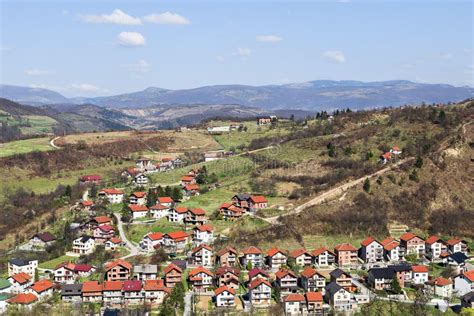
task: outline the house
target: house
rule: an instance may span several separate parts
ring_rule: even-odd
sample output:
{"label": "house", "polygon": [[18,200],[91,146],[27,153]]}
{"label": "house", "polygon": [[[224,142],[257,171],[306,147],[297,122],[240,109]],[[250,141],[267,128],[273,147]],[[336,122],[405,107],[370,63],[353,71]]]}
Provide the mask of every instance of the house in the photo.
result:
{"label": "house", "polygon": [[33,284],[31,286],[28,290],[28,292],[30,292],[37,296],[40,301],[52,296],[54,288],[54,283],[51,281],[47,279],[43,279],[39,280]]}
{"label": "house", "polygon": [[427,266],[419,265],[416,265],[412,266],[412,273],[411,277],[413,284],[418,284],[416,285],[423,284],[428,281],[428,276],[429,270]]}
{"label": "house", "polygon": [[466,265],[466,261],[469,259],[464,253],[460,252],[456,252],[451,254],[442,260],[449,266],[454,268],[457,273],[459,273],[465,270]]}
{"label": "house", "polygon": [[378,157],[380,158],[380,162],[383,164],[385,164],[390,161],[391,161],[392,157],[392,154],[389,152],[387,152],[380,155],[382,156]]}
{"label": "house", "polygon": [[306,301],[305,297],[301,294],[297,293],[292,293],[288,295],[283,297],[282,302],[283,300],[285,315],[302,315],[307,313],[306,308]]}
{"label": "house", "polygon": [[113,237],[104,242],[105,250],[110,251],[114,251],[118,249],[118,247],[122,246],[123,245],[123,241],[119,238],[115,237]]}
{"label": "house", "polygon": [[264,279],[259,278],[255,278],[250,282],[248,286],[249,292],[248,294],[251,305],[255,308],[262,307],[266,307],[270,306],[271,302],[271,285],[269,281]]}
{"label": "house", "polygon": [[400,247],[400,243],[397,241],[392,237],[387,237],[389,238],[384,239],[381,243],[383,247],[384,258],[389,261],[394,262],[401,261],[404,257],[404,250]]}
{"label": "house", "polygon": [[226,220],[235,220],[242,217],[245,213],[245,209],[235,205],[231,203],[222,203],[219,208],[219,212],[223,217]]}
{"label": "house", "polygon": [[357,289],[352,283],[352,278],[350,274],[338,268],[330,272],[330,281],[336,283],[345,289],[346,291],[353,292]]}
{"label": "house", "polygon": [[134,192],[130,195],[129,199],[129,203],[133,205],[146,205],[147,201],[147,192]]}
{"label": "house", "polygon": [[179,267],[176,265],[172,263],[170,263],[164,270],[164,279],[166,287],[171,288],[173,288],[177,283],[182,282],[182,278],[183,270]]}
{"label": "house", "polygon": [[448,250],[450,253],[463,252],[466,256],[468,252],[467,243],[466,241],[455,238],[449,240],[445,243],[447,243]]}
{"label": "house", "polygon": [[82,300],[84,303],[88,303],[101,302],[103,297],[103,286],[97,281],[84,281],[82,285]]}
{"label": "house", "polygon": [[462,273],[458,275],[454,278],[454,289],[456,293],[458,296],[462,296],[470,292],[474,291],[474,270],[470,270]]}
{"label": "house", "polygon": [[57,283],[68,284],[72,284],[74,283],[77,276],[75,272],[75,264],[68,262],[64,262],[55,267],[55,268],[53,272],[54,274],[54,281]]}
{"label": "house", "polygon": [[140,248],[148,252],[153,252],[163,244],[163,234],[160,232],[151,232],[147,234],[146,234],[140,242],[139,244]]}
{"label": "house", "polygon": [[295,264],[300,266],[303,267],[308,266],[312,264],[312,256],[310,252],[305,249],[298,249],[291,252],[290,253],[290,257],[294,259],[295,260]]}
{"label": "house", "polygon": [[95,241],[100,243],[105,241],[111,238],[115,235],[115,230],[113,226],[106,224],[105,225],[101,225],[94,229],[94,237]]}
{"label": "house", "polygon": [[85,175],[81,177],[80,178],[79,180],[80,184],[100,184],[101,180],[102,182],[102,177],[99,175]]}
{"label": "house", "polygon": [[267,251],[266,260],[266,264],[272,269],[278,269],[282,266],[287,264],[287,258],[286,251],[282,250],[277,247],[274,247]]}
{"label": "house", "polygon": [[33,282],[33,277],[28,274],[24,272],[19,272],[19,273],[11,275],[7,280],[11,285],[10,292],[14,294],[19,293],[25,292],[27,288],[31,286]]}
{"label": "house", "polygon": [[185,214],[187,213],[188,209],[189,208],[183,207],[175,207],[171,209],[168,216],[168,221],[173,222],[183,222]]}
{"label": "house", "polygon": [[358,250],[350,244],[348,243],[344,243],[336,246],[334,250],[336,257],[336,261],[339,266],[349,266],[356,265],[358,262],[358,258],[357,254]]}
{"label": "house", "polygon": [[93,229],[98,226],[103,225],[113,225],[113,221],[110,217],[106,216],[96,216],[98,217],[94,217],[89,223],[91,229]]}
{"label": "house", "polygon": [[171,197],[158,197],[157,199],[157,203],[169,207],[167,208],[171,208],[173,207],[175,202],[174,201]]}
{"label": "house", "polygon": [[73,241],[72,252],[79,255],[85,255],[89,254],[93,252],[95,248],[95,243],[94,238],[93,238],[89,236],[83,236],[78,238]]}
{"label": "house", "polygon": [[269,125],[277,122],[277,117],[275,116],[260,116],[262,117],[257,117],[257,124],[258,126]]}
{"label": "house", "polygon": [[200,194],[200,189],[198,185],[196,184],[187,184],[189,185],[185,185],[183,189],[184,191],[184,195],[189,197],[192,196],[196,196]]}
{"label": "house", "polygon": [[31,237],[29,242],[30,244],[33,248],[44,249],[47,247],[53,245],[57,238],[50,233],[48,232],[40,232],[42,233],[38,233]]}
{"label": "house", "polygon": [[382,268],[373,268],[368,271],[368,282],[371,288],[378,291],[385,290],[390,290],[392,287],[392,282],[395,277],[395,270],[388,267]]}
{"label": "house", "polygon": [[270,275],[264,270],[260,268],[254,268],[249,271],[248,272],[248,276],[249,282],[252,282],[254,279],[259,278],[264,279],[268,281],[270,281]]}
{"label": "house", "polygon": [[357,308],[357,303],[350,292],[347,291],[342,287],[335,282],[330,282],[325,288],[325,297],[327,302],[333,307],[335,311],[341,311],[348,312],[353,310]]}
{"label": "house", "polygon": [[460,297],[461,301],[461,307],[464,308],[474,308],[474,291],[472,291]]}
{"label": "house", "polygon": [[110,188],[112,189],[104,189],[99,192],[98,195],[101,198],[106,198],[110,204],[118,204],[122,203],[124,197],[124,193],[122,190],[114,188]]}
{"label": "house", "polygon": [[276,279],[275,283],[278,288],[280,289],[281,293],[295,293],[298,289],[298,278],[296,274],[291,270],[283,269],[278,270],[275,275]]}
{"label": "house", "polygon": [[208,289],[212,286],[213,278],[213,273],[202,266],[200,266],[190,271],[189,274],[188,279],[191,285],[194,292],[198,292],[205,291]]}
{"label": "house", "polygon": [[225,248],[220,250],[216,255],[216,263],[222,266],[229,266],[231,267],[236,266],[238,253],[236,249],[232,247],[228,246]]}
{"label": "house", "polygon": [[212,226],[208,225],[200,225],[202,226],[198,226],[193,229],[193,244],[195,245],[206,244],[210,244],[212,243],[214,239],[213,230]]}
{"label": "house", "polygon": [[34,277],[36,269],[37,269],[38,265],[38,260],[26,260],[20,259],[14,258],[16,259],[11,259],[8,263],[8,276],[11,276],[22,272]]}
{"label": "house", "polygon": [[435,260],[440,258],[442,252],[448,251],[447,250],[447,248],[444,242],[437,236],[429,236],[425,241],[425,249],[426,257],[432,260]]}
{"label": "house", "polygon": [[250,211],[250,200],[251,196],[248,194],[244,193],[242,194],[238,194],[233,197],[232,198],[233,204],[238,207]]}
{"label": "house", "polygon": [[38,297],[32,293],[20,293],[11,298],[6,301],[10,304],[12,304],[26,306],[30,306],[37,302],[38,301]]}
{"label": "house", "polygon": [[188,175],[181,177],[181,186],[183,186],[183,187],[187,185],[194,184],[196,183],[196,179],[195,176]]}
{"label": "house", "polygon": [[213,264],[213,248],[205,244],[202,244],[197,247],[193,248],[191,252],[192,260],[193,264],[198,265],[200,265],[206,267],[211,267]]}
{"label": "house", "polygon": [[429,292],[433,295],[446,298],[450,298],[452,295],[453,282],[449,279],[440,276],[432,280],[427,281],[426,284],[428,287]]}
{"label": "house", "polygon": [[123,300],[125,305],[135,305],[140,304],[144,302],[144,296],[142,292],[142,282],[138,280],[125,280],[123,283],[122,294],[123,292]]}
{"label": "house", "polygon": [[152,171],[156,169],[156,167],[153,163],[152,160],[147,158],[141,157],[135,161],[136,163],[136,167],[138,170],[143,172],[148,171]]}
{"label": "house", "polygon": [[65,284],[61,286],[61,297],[62,301],[73,303],[80,303],[82,300],[82,284],[78,283],[80,284]]}
{"label": "house", "polygon": [[150,213],[153,218],[159,219],[164,217],[168,217],[170,209],[170,207],[162,204],[158,204],[151,206],[149,209]]}
{"label": "house", "polygon": [[93,201],[89,200],[81,200],[83,201],[79,202],[79,209],[84,211],[85,212],[90,212],[92,208],[94,205]]}
{"label": "house", "polygon": [[221,286],[214,291],[214,300],[217,308],[218,307],[224,307],[226,308],[235,306],[235,293],[236,295],[235,289],[224,286]]}
{"label": "house", "polygon": [[264,196],[258,195],[256,196],[251,196],[249,200],[251,209],[263,209],[268,207],[268,201]]}
{"label": "house", "polygon": [[248,268],[250,264],[250,269],[253,267],[261,267],[263,264],[263,257],[262,252],[259,248],[252,246],[249,247],[243,251],[242,264],[244,266]]}
{"label": "house", "polygon": [[193,208],[188,210],[185,214],[183,221],[185,224],[198,225],[203,225],[206,221],[206,211],[200,208]]}
{"label": "house", "polygon": [[75,274],[80,277],[87,277],[91,275],[91,274],[95,272],[95,267],[89,264],[75,264],[74,271]]}
{"label": "house", "polygon": [[158,305],[162,304],[165,299],[167,295],[171,293],[171,289],[165,287],[163,280],[145,280],[143,286],[145,303],[153,305]]}
{"label": "house", "polygon": [[402,150],[399,147],[395,146],[390,149],[390,153],[392,153],[392,154],[397,156],[402,154]]}
{"label": "house", "polygon": [[121,305],[123,301],[123,296],[122,291],[123,285],[123,281],[104,281],[103,286],[103,301],[104,305],[109,306],[114,306]]}
{"label": "house", "polygon": [[383,252],[384,250],[382,244],[373,238],[373,237],[370,236],[361,242],[361,246],[358,251],[359,257],[366,263],[372,263],[379,262],[383,261]]}
{"label": "house", "polygon": [[321,266],[326,266],[334,264],[336,261],[336,254],[330,251],[326,248],[325,247],[321,247],[312,251],[311,254],[313,259],[313,263],[316,265]]}
{"label": "house", "polygon": [[305,295],[307,307],[307,311],[309,315],[322,315],[323,313],[323,293],[321,292],[314,292],[310,291],[305,293]]}
{"label": "house", "polygon": [[139,173],[135,175],[134,175],[132,180],[133,184],[137,185],[138,186],[142,186],[147,185],[149,181],[147,176],[143,173]]}
{"label": "house", "polygon": [[239,279],[240,274],[240,270],[236,268],[224,266],[225,267],[220,267],[216,270],[217,286],[221,287],[224,286],[237,290],[239,289],[240,280]]}
{"label": "house", "polygon": [[158,270],[158,266],[154,264],[142,264],[138,265],[133,266],[133,275],[134,279],[142,281],[149,280],[153,280],[157,279]]}
{"label": "house", "polygon": [[323,292],[326,285],[326,280],[324,276],[315,269],[312,267],[307,266],[301,273],[300,278],[300,282],[302,287],[305,291],[306,292]]}
{"label": "house", "polygon": [[131,213],[132,218],[134,219],[146,217],[148,214],[148,207],[145,205],[133,204],[129,204],[128,207]]}
{"label": "house", "polygon": [[400,238],[400,246],[405,250],[405,254],[415,254],[419,256],[421,256],[425,254],[425,241],[420,237],[411,232],[408,232],[403,234]]}
{"label": "house", "polygon": [[174,231],[176,232],[171,232],[164,235],[163,237],[163,241],[162,245],[165,247],[168,252],[176,252],[183,251],[188,243],[188,237],[189,237],[187,233],[183,231]]}
{"label": "house", "polygon": [[117,260],[110,262],[106,263],[105,266],[105,280],[110,281],[124,281],[129,279],[132,274],[132,270],[133,266],[128,262],[122,259],[117,259]]}

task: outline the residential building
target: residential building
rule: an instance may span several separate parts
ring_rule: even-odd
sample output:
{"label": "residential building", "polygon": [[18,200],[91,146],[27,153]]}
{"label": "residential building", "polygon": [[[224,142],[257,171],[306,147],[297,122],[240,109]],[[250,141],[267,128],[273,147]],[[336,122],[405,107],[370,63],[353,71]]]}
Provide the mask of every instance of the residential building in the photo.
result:
{"label": "residential building", "polygon": [[458,296],[462,296],[470,292],[474,291],[474,270],[469,270],[471,271],[466,271],[458,275],[454,278],[454,290],[457,295]]}
{"label": "residential building", "polygon": [[151,217],[158,219],[169,216],[170,207],[162,204],[157,204],[155,205],[150,207],[149,210]]}
{"label": "residential building", "polygon": [[144,218],[145,217],[148,215],[149,211],[148,207],[145,205],[133,204],[129,204],[128,207],[130,211],[132,219]]}
{"label": "residential building", "polygon": [[40,301],[41,301],[51,296],[52,296],[53,292],[54,283],[51,281],[47,279],[41,279],[31,285],[31,286],[28,290],[28,292],[30,292],[36,295]]}
{"label": "residential building", "polygon": [[390,290],[392,287],[392,282],[395,277],[395,270],[388,267],[382,268],[373,268],[368,271],[368,282],[371,287],[372,288],[379,291],[384,290]]}
{"label": "residential building", "polygon": [[163,280],[156,279],[158,280],[146,280],[143,285],[145,303],[153,305],[158,305],[162,304],[167,295],[171,293],[171,289],[164,286]]}
{"label": "residential building", "polygon": [[425,248],[426,256],[430,259],[432,260],[436,260],[440,258],[442,252],[448,251],[447,250],[447,248],[444,242],[437,236],[429,236],[425,241]]}
{"label": "residential building", "polygon": [[129,203],[133,205],[146,205],[147,203],[147,192],[134,192],[130,195],[129,199]]}
{"label": "residential building", "polygon": [[400,245],[404,250],[405,248],[405,254],[416,254],[419,256],[421,256],[425,254],[425,241],[420,237],[411,232],[407,232],[400,237]]}
{"label": "residential building", "polygon": [[297,293],[291,293],[291,294],[284,296],[282,300],[284,305],[285,316],[286,315],[302,315],[307,313],[306,306],[306,301],[305,297],[301,294]]}
{"label": "residential building", "polygon": [[214,275],[213,274],[213,273],[202,266],[200,266],[190,271],[189,274],[188,279],[190,283],[193,290],[193,291],[198,292],[205,291],[209,289],[212,285]]}
{"label": "residential building", "polygon": [[271,286],[270,282],[264,279],[259,278],[255,278],[250,282],[248,286],[249,292],[249,298],[250,302],[254,308],[265,307],[270,306],[271,302]]}
{"label": "residential building", "polygon": [[320,247],[320,248],[313,250],[311,253],[313,259],[313,263],[316,265],[321,266],[326,266],[334,264],[336,261],[336,254],[330,251],[326,248],[324,247]]}
{"label": "residential building", "polygon": [[335,282],[331,282],[326,286],[325,291],[325,295],[326,299],[329,303],[334,309],[335,311],[348,312],[355,310],[357,307],[357,301],[353,298],[351,293],[347,291],[342,287]]}
{"label": "residential building", "polygon": [[122,294],[123,292],[123,301],[125,305],[135,305],[142,304],[144,301],[144,294],[142,291],[142,282],[138,280],[125,280],[123,283]]}
{"label": "residential building", "polygon": [[38,267],[38,260],[26,260],[15,258],[16,259],[11,259],[8,263],[8,276],[11,276],[20,273],[25,273],[34,278],[36,270]]}
{"label": "residential building", "polygon": [[103,301],[104,305],[109,306],[114,306],[121,305],[123,302],[123,296],[122,291],[123,285],[123,281],[104,281],[103,286]]}
{"label": "residential building", "polygon": [[283,269],[278,270],[275,275],[276,277],[276,282],[275,280],[276,287],[277,285],[280,290],[280,292],[285,294],[288,293],[293,293],[297,291],[298,289],[298,278],[296,274],[291,270]]}
{"label": "residential building", "polygon": [[452,297],[453,291],[453,282],[449,279],[440,276],[434,279],[427,281],[426,284],[430,293],[433,295],[441,297],[448,298]]}
{"label": "residential building", "polygon": [[429,270],[427,266],[419,265],[415,265],[413,266],[412,267],[412,276],[411,276],[413,284],[423,284],[428,281],[428,276]]}
{"label": "residential building", "polygon": [[240,270],[236,268],[224,266],[225,267],[220,267],[216,270],[217,286],[220,286],[218,287],[224,286],[237,290],[239,289],[240,282],[239,278],[240,274]]}
{"label": "residential building", "polygon": [[116,237],[113,237],[104,242],[105,250],[112,251],[119,249],[117,248],[123,245],[123,243],[121,239]]}
{"label": "residential building", "polygon": [[160,232],[151,232],[147,234],[146,234],[140,242],[139,244],[140,248],[148,252],[153,252],[163,244],[163,234]]}
{"label": "residential building", "polygon": [[74,283],[77,276],[75,272],[75,264],[68,262],[64,262],[55,267],[54,272],[54,281],[57,283],[68,284],[72,284]]}
{"label": "residential building", "polygon": [[250,263],[251,267],[261,267],[263,264],[263,257],[262,252],[259,248],[252,246],[249,247],[243,251],[242,261],[242,265],[246,267],[248,267],[249,263]]}
{"label": "residential building", "polygon": [[110,204],[118,204],[122,203],[124,197],[124,193],[122,190],[113,188],[111,189],[104,189],[99,192],[98,195],[101,198],[106,198]]}
{"label": "residential building", "polygon": [[286,251],[282,250],[277,247],[274,247],[267,251],[266,262],[266,264],[272,269],[278,269],[287,264],[287,258]]}
{"label": "residential building", "polygon": [[173,222],[183,222],[185,214],[187,213],[188,209],[189,208],[183,207],[173,207],[169,212],[168,217],[168,221]]}
{"label": "residential building", "polygon": [[467,243],[466,241],[455,238],[449,240],[445,243],[447,243],[448,251],[451,253],[461,252],[465,254],[466,255],[468,254],[468,250]]}
{"label": "residential building", "polygon": [[311,267],[307,266],[301,273],[300,280],[302,288],[307,292],[323,292],[326,285],[326,280],[324,276],[315,269]]}
{"label": "residential building", "polygon": [[89,223],[90,228],[93,229],[101,225],[113,225],[113,221],[110,217],[106,216],[96,216],[98,217],[94,217]]}
{"label": "residential building", "polygon": [[171,263],[164,270],[164,279],[166,287],[171,288],[173,288],[177,283],[182,282],[182,278],[183,270],[175,264]]}
{"label": "residential building", "polygon": [[147,185],[149,181],[147,176],[143,173],[139,173],[133,176],[133,184],[135,184],[137,186],[145,186]]}
{"label": "residential building", "polygon": [[183,251],[188,243],[188,235],[186,232],[182,231],[174,231],[176,232],[171,232],[163,235],[163,242],[162,244],[168,252],[178,252]]}
{"label": "residential building", "polygon": [[474,307],[474,291],[472,291],[460,297],[461,301],[461,308],[469,308],[473,309]]}
{"label": "residential building", "polygon": [[184,195],[188,197],[192,196],[196,196],[200,194],[200,190],[199,185],[195,184],[187,184],[189,185],[185,185],[183,189],[184,193]]}
{"label": "residential building", "polygon": [[61,297],[62,301],[73,303],[80,303],[82,300],[82,284],[78,283],[80,284],[65,284],[61,286]]}
{"label": "residential building", "polygon": [[353,292],[357,289],[356,286],[354,286],[352,282],[352,278],[350,274],[338,268],[330,272],[330,281],[336,283],[345,289],[346,291]]}
{"label": "residential building", "polygon": [[105,266],[105,280],[112,281],[124,281],[129,279],[132,274],[132,270],[133,266],[128,262],[122,259],[117,259],[117,260],[110,262],[108,262]]}
{"label": "residential building", "polygon": [[168,197],[158,197],[157,199],[157,203],[165,206],[169,208],[171,208],[173,207],[175,202],[174,201],[172,198],[167,196]]}
{"label": "residential building", "polygon": [[361,246],[359,249],[359,257],[366,263],[374,263],[383,261],[383,245],[372,237],[370,236],[361,242]]}
{"label": "residential building", "polygon": [[79,255],[85,255],[89,254],[93,252],[95,248],[95,239],[89,236],[83,236],[79,238],[78,238],[73,241],[72,252]]}
{"label": "residential building", "polygon": [[38,301],[38,297],[32,293],[20,293],[7,300],[7,303],[11,304],[24,306],[26,307],[30,306],[34,304]]}
{"label": "residential building", "polygon": [[212,267],[213,265],[213,248],[205,244],[201,244],[200,246],[193,248],[191,252],[193,264],[198,265],[200,265],[206,267]]}
{"label": "residential building", "polygon": [[384,258],[388,261],[393,262],[397,262],[403,259],[404,257],[404,249],[400,247],[400,243],[397,241],[392,237],[388,237],[381,242],[384,252]]}
{"label": "residential building", "polygon": [[206,221],[206,211],[200,208],[191,208],[186,212],[183,220],[185,224],[196,225],[204,225]]}
{"label": "residential building", "polygon": [[99,175],[84,175],[79,178],[80,184],[100,184],[101,180],[102,182],[102,177]]}
{"label": "residential building", "polygon": [[220,250],[216,255],[216,263],[222,266],[229,266],[231,267],[236,266],[237,262],[238,253],[236,249],[232,247],[228,246],[225,248]]}
{"label": "residential building", "polygon": [[158,266],[153,264],[141,264],[139,265],[135,265],[133,268],[133,273],[134,279],[140,280],[141,281],[150,280],[154,280],[157,278],[158,272]]}
{"label": "residential building", "polygon": [[348,243],[344,243],[336,246],[335,249],[336,260],[337,264],[341,267],[346,266],[352,266],[357,265],[358,262],[357,249],[350,244]]}
{"label": "residential building", "polygon": [[88,303],[101,302],[103,298],[103,286],[97,281],[84,281],[82,285],[82,299],[84,303]]}
{"label": "residential building", "polygon": [[310,266],[312,263],[313,258],[310,252],[305,249],[298,249],[291,252],[290,253],[290,257],[294,259],[295,260],[295,264],[301,266],[301,267]]}
{"label": "residential building", "polygon": [[201,244],[211,244],[214,240],[213,227],[207,224],[205,225],[198,226],[193,229],[193,243],[196,247],[197,246]]}
{"label": "residential building", "polygon": [[97,227],[94,231],[94,236],[95,242],[100,243],[102,243],[111,238],[115,235],[115,231],[114,227],[108,224],[104,224]]}
{"label": "residential building", "polygon": [[11,285],[10,292],[14,294],[19,293],[25,292],[27,288],[31,286],[33,283],[33,277],[28,274],[24,272],[20,272],[12,275],[7,279]]}
{"label": "residential building", "polygon": [[323,313],[323,292],[314,292],[310,291],[305,293],[305,295],[307,307],[307,311],[309,315],[322,315]]}
{"label": "residential building", "polygon": [[50,233],[48,232],[40,232],[42,233],[38,233],[31,237],[29,243],[32,247],[32,248],[43,249],[43,250],[47,247],[53,245],[57,238]]}
{"label": "residential building", "polygon": [[248,200],[250,208],[251,209],[263,209],[268,207],[268,200],[263,196],[259,195],[257,196],[251,196]]}

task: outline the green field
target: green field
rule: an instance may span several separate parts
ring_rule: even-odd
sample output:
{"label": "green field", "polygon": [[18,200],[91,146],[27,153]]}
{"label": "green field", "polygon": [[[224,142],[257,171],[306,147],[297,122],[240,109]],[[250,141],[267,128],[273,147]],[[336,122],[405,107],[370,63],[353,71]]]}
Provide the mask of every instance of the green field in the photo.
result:
{"label": "green field", "polygon": [[132,242],[139,243],[144,236],[145,235],[150,232],[155,232],[168,233],[173,231],[177,231],[184,230],[184,225],[180,224],[171,223],[165,218],[163,218],[151,224],[131,224],[125,227],[127,236]]}
{"label": "green field", "polygon": [[53,269],[58,265],[62,263],[67,261],[72,262],[76,262],[77,260],[77,258],[76,257],[72,257],[65,255],[58,257],[53,259],[49,261],[44,262],[40,264],[39,263],[39,268],[46,269]]}
{"label": "green field", "polygon": [[50,146],[49,141],[51,140],[47,137],[40,137],[42,138],[37,138],[15,141],[0,144],[0,158],[10,156],[16,154],[22,154],[31,152],[36,151],[45,151],[54,150],[54,148]]}
{"label": "green field", "polygon": [[0,114],[0,121],[6,122],[10,126],[14,126],[19,125],[21,131],[23,135],[45,134],[53,132],[53,127],[59,123],[52,118],[47,116],[37,115],[31,115],[13,116],[6,114],[3,110]]}

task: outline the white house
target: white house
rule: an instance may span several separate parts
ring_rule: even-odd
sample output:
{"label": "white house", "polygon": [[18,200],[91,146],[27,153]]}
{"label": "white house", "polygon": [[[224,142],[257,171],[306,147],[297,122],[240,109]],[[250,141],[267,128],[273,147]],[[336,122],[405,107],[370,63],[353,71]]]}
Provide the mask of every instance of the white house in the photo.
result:
{"label": "white house", "polygon": [[79,255],[84,255],[89,254],[93,252],[95,248],[95,242],[93,238],[89,236],[84,236],[74,240],[73,243],[72,252]]}
{"label": "white house", "polygon": [[168,220],[171,222],[183,222],[186,212],[187,214],[188,208],[184,207],[174,207],[169,211]]}
{"label": "white house", "polygon": [[282,298],[283,299],[285,315],[301,315],[303,314],[305,309],[306,309],[306,301],[305,297],[301,294],[297,293],[292,293]]}
{"label": "white house", "polygon": [[142,205],[146,205],[147,201],[147,193],[145,192],[134,192],[130,195],[129,199],[129,203],[132,204]]}
{"label": "white house", "polygon": [[470,292],[474,291],[474,270],[470,270],[458,275],[454,278],[454,289],[456,293],[458,296],[462,296]]}
{"label": "white house", "polygon": [[133,179],[133,183],[138,186],[147,185],[148,183],[148,178],[145,174],[141,173],[139,173],[135,175]]}
{"label": "white house", "polygon": [[163,302],[165,298],[171,291],[171,289],[164,286],[163,280],[145,280],[143,287],[144,295],[145,302],[149,304],[155,305],[159,305]]}
{"label": "white house", "polygon": [[34,277],[36,269],[37,269],[38,265],[38,260],[30,260],[30,261],[19,259],[13,259],[8,262],[8,276],[11,276],[22,272]]}
{"label": "white house", "polygon": [[123,191],[119,189],[112,188],[110,189],[104,189],[99,192],[97,196],[105,198],[109,201],[110,204],[117,204],[122,203],[124,197],[124,193]]}
{"label": "white house", "polygon": [[150,207],[150,213],[153,218],[159,219],[165,217],[166,217],[169,215],[170,207],[162,204],[157,204],[155,205]]}
{"label": "white house", "polygon": [[249,292],[249,299],[253,307],[266,307],[270,306],[271,302],[271,284],[267,280],[260,278],[255,278],[248,284]]}
{"label": "white house", "polygon": [[326,300],[329,304],[333,306],[334,310],[348,312],[353,310],[357,307],[357,303],[350,292],[349,292],[335,282],[332,282],[325,287],[325,294]]}
{"label": "white house", "polygon": [[11,287],[10,292],[14,294],[22,293],[26,291],[26,289],[32,285],[33,281],[33,277],[28,274],[24,272],[19,272],[21,273],[14,274],[7,279],[11,285]]}
{"label": "white house", "polygon": [[389,261],[392,262],[396,262],[402,259],[403,259],[403,251],[401,247],[400,248],[400,243],[393,238],[389,237],[384,240],[381,243],[383,247],[384,258]]}
{"label": "white house", "polygon": [[412,265],[412,272],[411,277],[413,284],[426,284],[424,283],[428,281],[428,276],[429,270],[427,266],[418,265],[414,265],[413,267]]}
{"label": "white house", "polygon": [[382,244],[376,240],[372,237],[369,236],[369,237],[364,240],[361,242],[361,246],[359,250],[359,256],[364,262],[369,263],[373,263],[383,261],[384,255],[384,250]]}
{"label": "white house", "polygon": [[314,250],[313,250],[311,254],[313,259],[313,263],[319,266],[327,266],[335,263],[335,254],[324,247],[321,247]]}
{"label": "white house", "polygon": [[235,289],[227,287],[228,286],[221,286],[214,291],[214,298],[216,305],[216,307],[234,307],[235,305]]}
{"label": "white house", "polygon": [[148,208],[146,205],[132,204],[128,205],[128,206],[131,212],[132,218],[135,219],[146,217],[148,214]]}
{"label": "white house", "polygon": [[190,271],[189,274],[188,278],[190,283],[191,283],[193,291],[197,292],[204,291],[211,287],[213,283],[213,273],[201,266],[198,267]]}
{"label": "white house", "polygon": [[110,239],[106,241],[105,240],[104,247],[105,245],[105,250],[112,251],[116,250],[119,247],[123,244],[122,240],[120,238],[114,237]]}
{"label": "white house", "polygon": [[37,296],[40,301],[52,296],[54,289],[54,283],[47,279],[41,279],[33,284],[28,290],[27,292],[29,292]]}
{"label": "white house", "polygon": [[263,257],[262,252],[259,248],[252,246],[250,246],[250,247],[244,250],[243,253],[242,262],[243,266],[247,266],[249,262],[251,263],[252,267],[259,267],[263,265]]}
{"label": "white house", "polygon": [[138,265],[133,266],[133,274],[135,279],[144,281],[147,280],[153,280],[157,279],[158,270],[158,266],[153,264],[142,264]]}
{"label": "white house", "polygon": [[74,269],[75,271],[75,264],[67,262],[65,262],[57,266],[54,270],[54,280],[56,283],[69,284],[73,284],[75,281],[76,275]]}
{"label": "white house", "polygon": [[435,236],[429,236],[425,241],[425,248],[426,256],[432,260],[434,260],[439,259],[442,252],[448,250],[445,248],[447,248],[439,237]]}
{"label": "white house", "polygon": [[174,200],[170,197],[158,197],[157,200],[157,204],[160,204],[168,207],[169,208],[173,207],[174,203]]}
{"label": "white house", "polygon": [[430,293],[436,296],[442,297],[449,298],[452,296],[452,290],[453,284],[451,280],[442,277],[438,277],[438,278],[431,280],[426,283],[429,289]]}
{"label": "white house", "polygon": [[212,243],[214,239],[213,230],[212,226],[208,225],[200,225],[202,226],[198,226],[193,229],[193,242],[195,246],[197,246],[201,244],[210,244]]}
{"label": "white house", "polygon": [[140,242],[139,244],[140,248],[148,252],[153,252],[157,247],[157,245],[161,245],[163,242],[163,234],[159,232],[151,232],[147,234],[146,234]]}
{"label": "white house", "polygon": [[213,254],[212,247],[211,247],[207,245],[204,244],[192,249],[191,254],[192,252],[192,257],[194,265],[200,265],[206,267],[212,267],[213,265]]}

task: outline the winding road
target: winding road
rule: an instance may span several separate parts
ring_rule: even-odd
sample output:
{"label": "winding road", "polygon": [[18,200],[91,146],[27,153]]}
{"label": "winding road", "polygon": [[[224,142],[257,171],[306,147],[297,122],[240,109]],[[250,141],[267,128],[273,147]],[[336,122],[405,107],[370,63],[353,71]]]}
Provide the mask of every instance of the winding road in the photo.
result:
{"label": "winding road", "polygon": [[55,144],[54,142],[61,137],[56,137],[50,140],[50,146],[51,146],[56,149],[60,149],[62,148],[56,145]]}
{"label": "winding road", "polygon": [[143,253],[141,249],[133,244],[127,237],[124,230],[123,225],[123,223],[121,219],[121,215],[118,213],[113,213],[115,217],[117,220],[117,225],[119,232],[120,237],[125,244],[125,247],[131,252],[127,255],[120,258],[125,259],[129,257],[135,256],[140,254]]}

